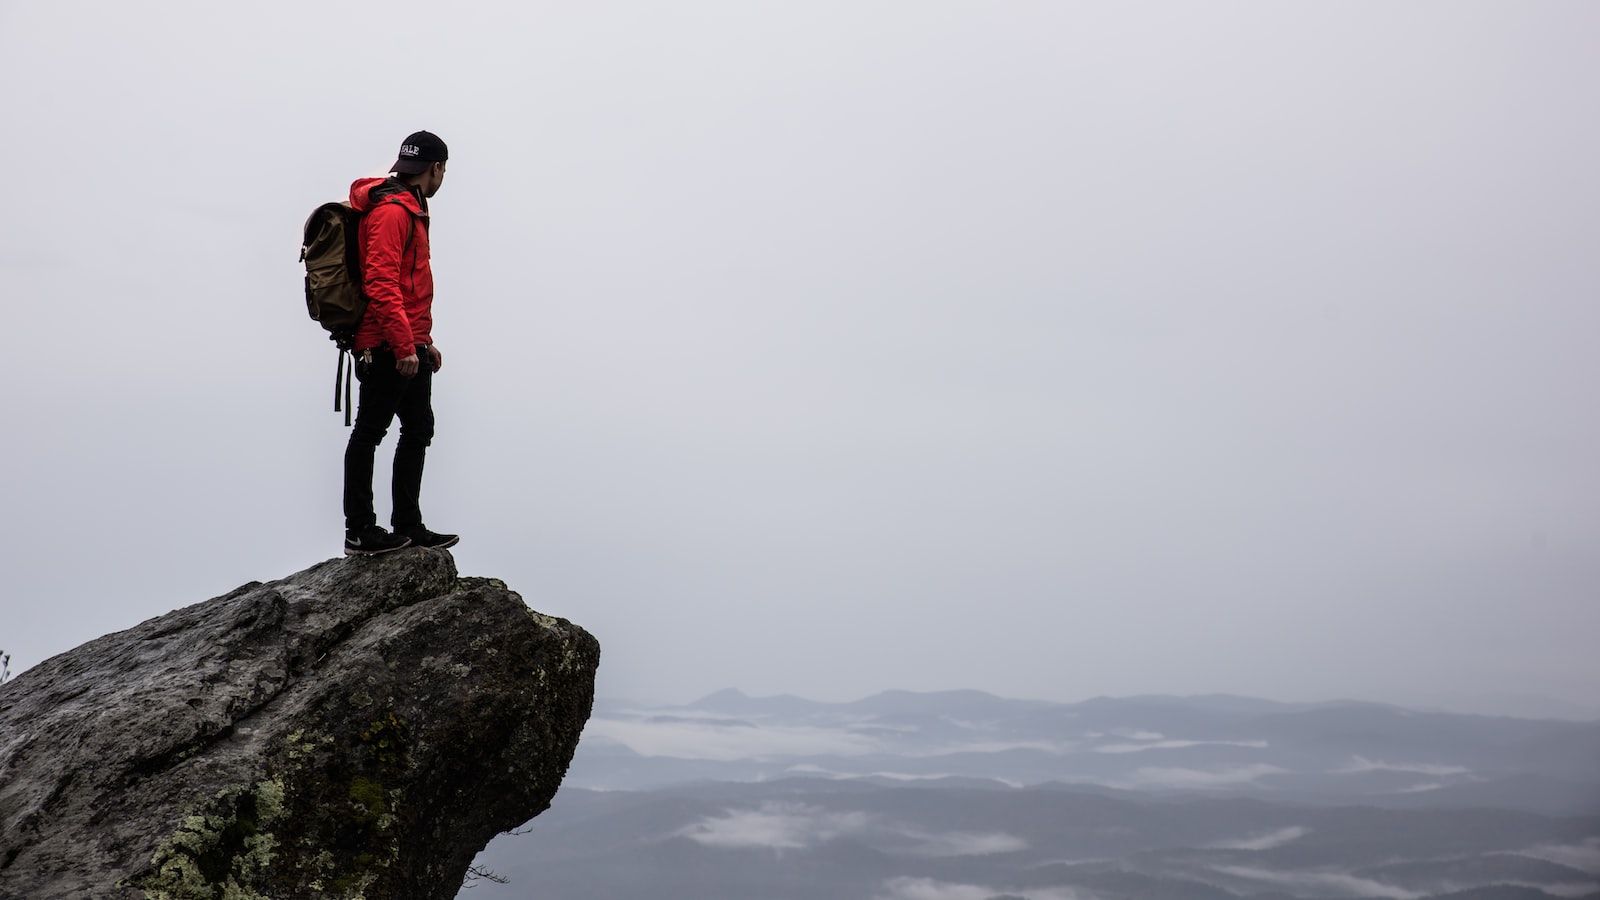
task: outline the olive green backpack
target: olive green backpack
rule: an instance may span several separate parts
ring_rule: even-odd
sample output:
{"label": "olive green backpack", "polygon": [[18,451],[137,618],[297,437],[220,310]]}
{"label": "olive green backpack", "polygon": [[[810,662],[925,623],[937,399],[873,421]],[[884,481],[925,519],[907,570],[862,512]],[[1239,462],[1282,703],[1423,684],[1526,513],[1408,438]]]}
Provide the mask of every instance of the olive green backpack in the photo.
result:
{"label": "olive green backpack", "polygon": [[343,201],[325,203],[315,209],[305,222],[300,258],[305,266],[305,294],[309,316],[323,326],[338,349],[335,388],[335,411],[340,411],[340,396],[342,387],[346,425],[350,425],[350,368],[353,363],[351,356],[355,335],[368,301],[362,287],[363,280],[358,240],[362,214]]}
{"label": "olive green backpack", "polygon": [[[351,423],[351,374],[354,339],[369,300],[363,290],[363,277],[359,246],[359,229],[364,213],[356,210],[346,201],[326,202],[312,211],[304,226],[300,260],[305,266],[305,292],[309,316],[321,324],[338,349],[334,411],[341,411],[341,390],[347,426]],[[408,233],[405,244],[409,245],[412,235]]]}

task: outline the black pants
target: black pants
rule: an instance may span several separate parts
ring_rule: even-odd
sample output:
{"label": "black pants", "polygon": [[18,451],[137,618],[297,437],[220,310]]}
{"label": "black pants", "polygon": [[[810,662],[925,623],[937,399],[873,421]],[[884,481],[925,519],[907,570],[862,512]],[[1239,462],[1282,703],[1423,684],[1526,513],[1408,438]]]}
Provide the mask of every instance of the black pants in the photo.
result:
{"label": "black pants", "polygon": [[392,484],[393,509],[391,523],[396,532],[423,526],[419,500],[426,450],[434,434],[434,417],[431,405],[431,360],[425,347],[418,347],[419,367],[417,375],[407,378],[397,373],[394,354],[387,350],[372,350],[370,364],[357,360],[355,371],[360,384],[357,411],[345,455],[343,504],[347,530],[357,531],[376,524],[373,491],[375,452],[396,417],[400,420],[400,430],[394,458]]}

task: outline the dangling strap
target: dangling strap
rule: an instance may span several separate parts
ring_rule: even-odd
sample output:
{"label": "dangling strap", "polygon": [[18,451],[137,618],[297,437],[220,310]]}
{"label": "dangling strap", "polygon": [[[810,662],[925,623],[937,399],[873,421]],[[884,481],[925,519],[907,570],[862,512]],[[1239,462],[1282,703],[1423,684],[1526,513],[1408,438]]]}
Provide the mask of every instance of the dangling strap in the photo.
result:
{"label": "dangling strap", "polygon": [[347,427],[351,425],[351,418],[353,407],[351,399],[353,376],[353,353],[340,348],[338,358],[336,362],[335,403],[334,408],[336,412],[341,410],[340,402],[341,380],[343,391],[343,410],[345,414],[345,423]]}
{"label": "dangling strap", "polygon": [[353,373],[354,353],[347,351],[346,356],[345,387],[345,423],[347,427],[351,427],[351,421],[354,405],[351,399],[352,385],[354,381]]}

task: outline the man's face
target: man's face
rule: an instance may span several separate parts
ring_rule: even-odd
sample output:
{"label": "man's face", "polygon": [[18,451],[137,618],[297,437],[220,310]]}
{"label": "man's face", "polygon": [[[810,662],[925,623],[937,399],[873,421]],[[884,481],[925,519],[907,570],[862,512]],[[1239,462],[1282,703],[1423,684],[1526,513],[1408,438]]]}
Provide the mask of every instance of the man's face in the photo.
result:
{"label": "man's face", "polygon": [[421,184],[425,196],[431,198],[437,193],[445,177],[446,162],[435,162],[425,172]]}

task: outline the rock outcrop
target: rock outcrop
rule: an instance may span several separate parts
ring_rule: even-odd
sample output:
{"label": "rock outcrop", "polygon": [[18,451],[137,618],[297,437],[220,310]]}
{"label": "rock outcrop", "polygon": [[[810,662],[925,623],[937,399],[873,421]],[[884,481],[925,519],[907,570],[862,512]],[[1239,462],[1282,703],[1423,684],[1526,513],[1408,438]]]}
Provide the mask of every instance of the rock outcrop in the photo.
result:
{"label": "rock outcrop", "polygon": [[337,898],[444,900],[454,897],[475,854],[492,838],[549,808],[590,712],[600,647],[592,636],[568,622],[532,611],[499,580],[458,577],[451,556],[441,550],[405,550],[375,558],[331,560],[274,583],[256,583],[91,642],[41,663],[0,687],[0,898],[143,898],[147,900]]}

